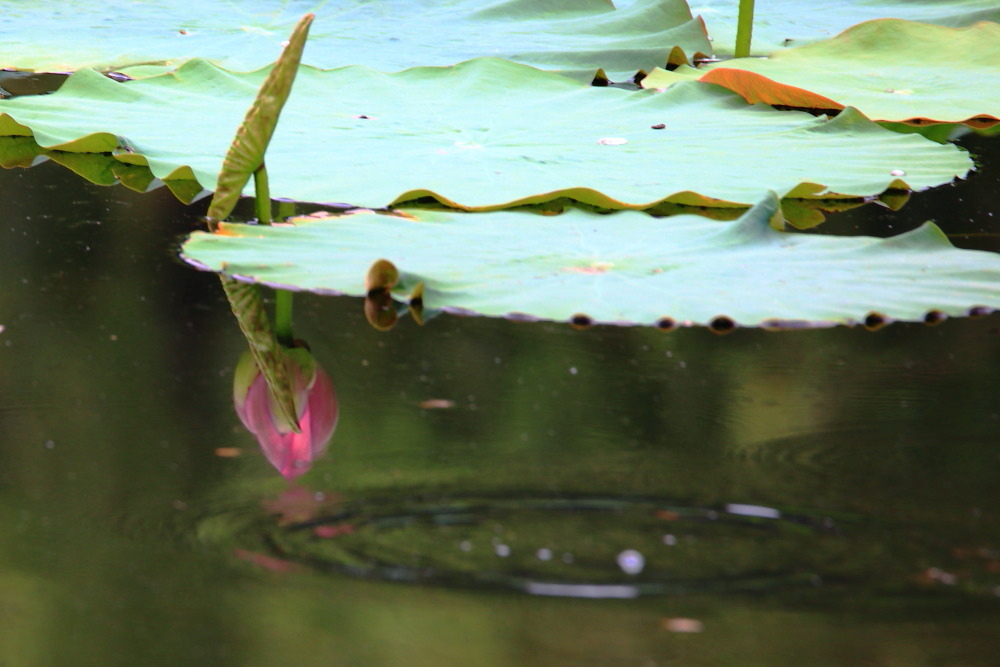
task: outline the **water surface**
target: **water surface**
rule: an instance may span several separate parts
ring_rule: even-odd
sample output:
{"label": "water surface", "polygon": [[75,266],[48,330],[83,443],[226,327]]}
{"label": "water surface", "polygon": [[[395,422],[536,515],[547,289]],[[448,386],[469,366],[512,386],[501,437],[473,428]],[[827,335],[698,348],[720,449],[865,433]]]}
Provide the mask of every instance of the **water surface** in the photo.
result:
{"label": "water surface", "polygon": [[[623,664],[992,664],[1000,631],[1000,316],[954,320],[936,326],[895,324],[876,332],[844,328],[784,333],[596,327],[580,331],[565,325],[439,316],[421,328],[407,318],[388,333],[370,328],[359,300],[298,296],[295,327],[336,382],[342,416],[328,455],[292,486],[273,471],[231,409],[231,374],[244,344],[215,277],[192,270],[174,259],[179,236],[199,226],[200,205],[184,208],[162,190],[142,195],[88,184],[48,162],[30,170],[0,171],[0,593],[0,664],[168,664],[209,660],[222,664]],[[970,183],[919,196],[897,214],[870,206],[841,216],[828,227],[842,233],[901,231],[934,217],[959,245],[995,250],[996,143],[970,139],[985,167]]]}

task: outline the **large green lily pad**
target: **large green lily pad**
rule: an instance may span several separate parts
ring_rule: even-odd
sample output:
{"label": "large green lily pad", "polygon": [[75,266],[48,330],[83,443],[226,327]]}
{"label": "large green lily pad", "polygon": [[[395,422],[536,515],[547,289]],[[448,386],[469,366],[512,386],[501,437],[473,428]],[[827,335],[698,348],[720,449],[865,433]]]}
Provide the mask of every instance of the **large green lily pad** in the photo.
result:
{"label": "large green lily pad", "polygon": [[477,214],[415,211],[407,218],[369,213],[314,220],[296,220],[294,226],[266,226],[224,223],[215,234],[195,232],[183,246],[183,257],[196,266],[272,286],[332,294],[366,295],[366,273],[379,258],[390,261],[401,275],[392,293],[402,300],[419,293],[424,307],[461,313],[630,324],[657,324],[667,319],[684,324],[708,324],[723,316],[745,326],[813,326],[856,323],[867,318],[914,320],[967,313],[972,306],[1000,306],[1000,254],[955,249],[932,223],[891,239],[778,233],[770,225],[780,206],[773,192],[734,223],[722,223],[687,214],[657,220],[637,210],[601,215],[576,210],[553,217],[512,211]]}
{"label": "large green lily pad", "polygon": [[984,22],[965,28],[952,28],[887,18],[860,24],[829,40],[778,52],[768,59],[746,58],[726,61],[700,70],[685,68],[677,72],[655,71],[643,81],[643,86],[660,88],[694,77],[732,89],[751,102],[826,109],[857,108],[872,120],[923,122],[960,122],[997,123],[1000,115],[1000,24]]}
{"label": "large green lily pad", "polygon": [[[853,25],[865,21],[890,17],[954,27],[968,26],[980,21],[1000,21],[1000,3],[996,0],[828,0],[804,3],[799,0],[767,0],[756,2],[751,53],[755,55],[769,55],[782,48],[799,46],[833,37]],[[716,55],[732,55],[734,51],[738,9],[738,0],[690,0],[691,11],[705,21]],[[934,57],[929,51],[928,58]]]}
{"label": "large green lily pad", "polygon": [[684,0],[638,0],[617,11],[609,0],[379,0],[338,0],[323,2],[276,2],[261,0],[203,0],[194,5],[189,2],[119,2],[113,8],[91,2],[66,0],[54,5],[36,2],[6,3],[1,18],[0,67],[52,71],[76,70],[86,67],[102,70],[117,70],[142,64],[175,65],[195,57],[203,57],[234,71],[253,71],[277,59],[282,44],[303,12],[317,14],[304,62],[322,69],[361,64],[389,72],[420,65],[447,65],[481,56],[500,57],[570,74],[589,82],[600,67],[617,80],[630,77],[639,70],[679,63],[712,50],[700,21],[693,19]]}
{"label": "large green lily pad", "polygon": [[[562,76],[490,57],[443,68],[416,68],[390,75],[359,66],[327,71],[302,68],[266,155],[273,196],[301,201],[350,203],[373,208],[431,196],[452,207],[480,210],[543,202],[564,196],[606,208],[645,208],[664,201],[705,206],[754,204],[769,189],[784,197],[871,197],[891,187],[923,189],[963,176],[973,166],[967,154],[956,147],[887,131],[850,109],[831,120],[797,112],[780,112],[764,105],[748,106],[740,96],[717,86],[691,82],[661,93],[589,87]],[[117,83],[89,69],[76,73],[53,95],[0,100],[0,135],[32,134],[43,148],[81,152],[109,152],[122,162],[147,165],[161,180],[194,179],[214,191],[223,158],[268,69],[238,75],[196,59],[170,75]]]}

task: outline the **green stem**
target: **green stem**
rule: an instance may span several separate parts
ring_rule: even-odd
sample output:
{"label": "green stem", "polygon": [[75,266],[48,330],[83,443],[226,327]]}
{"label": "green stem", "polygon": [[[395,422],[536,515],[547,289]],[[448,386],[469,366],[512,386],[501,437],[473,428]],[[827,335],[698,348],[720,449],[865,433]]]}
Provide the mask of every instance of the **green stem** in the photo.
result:
{"label": "green stem", "polygon": [[275,334],[278,342],[285,347],[291,347],[293,343],[294,339],[292,328],[293,292],[289,290],[276,290],[275,295]]}
{"label": "green stem", "polygon": [[272,220],[271,213],[271,204],[269,186],[266,167],[263,161],[254,173],[255,193],[255,208],[257,219],[260,224],[271,224]]}
{"label": "green stem", "polygon": [[277,205],[277,215],[280,221],[293,216],[296,214],[296,207],[294,202],[288,201],[279,201]]}
{"label": "green stem", "polygon": [[735,58],[748,57],[750,54],[750,49],[752,34],[754,6],[754,0],[740,0],[735,50]]}

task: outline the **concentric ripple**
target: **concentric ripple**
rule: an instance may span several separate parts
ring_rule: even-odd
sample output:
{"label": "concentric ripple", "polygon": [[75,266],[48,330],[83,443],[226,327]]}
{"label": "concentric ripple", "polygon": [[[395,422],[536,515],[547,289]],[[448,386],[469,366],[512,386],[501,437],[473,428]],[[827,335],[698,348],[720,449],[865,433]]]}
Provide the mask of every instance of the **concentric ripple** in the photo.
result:
{"label": "concentric ripple", "polygon": [[827,577],[850,576],[858,546],[841,532],[845,519],[746,503],[701,506],[649,498],[528,496],[524,497],[473,497],[371,501],[341,506],[334,512],[306,520],[271,526],[263,538],[276,557],[313,568],[379,579],[455,586],[508,588],[538,595],[598,598],[633,598],[638,596],[706,591],[751,591],[791,585],[817,586]]}

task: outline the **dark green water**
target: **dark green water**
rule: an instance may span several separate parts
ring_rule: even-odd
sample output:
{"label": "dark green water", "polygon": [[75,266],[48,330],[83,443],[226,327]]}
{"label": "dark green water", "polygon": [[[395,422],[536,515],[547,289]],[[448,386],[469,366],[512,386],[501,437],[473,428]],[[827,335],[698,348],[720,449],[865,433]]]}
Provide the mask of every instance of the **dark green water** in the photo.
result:
{"label": "dark green water", "polygon": [[[917,325],[775,333],[741,329],[722,337],[703,330],[659,331],[440,317],[420,328],[407,319],[387,333],[370,328],[358,300],[297,296],[295,327],[336,382],[342,416],[328,455],[294,486],[275,473],[232,411],[230,378],[244,344],[215,277],[197,272],[174,259],[178,237],[198,226],[199,205],[182,208],[164,190],[142,195],[88,184],[48,162],[32,169],[0,172],[0,560],[0,665],[131,664],[344,665],[996,665],[1000,617],[1000,316]],[[963,246],[1000,250],[993,215],[998,214],[996,142],[970,140],[985,164],[969,184],[918,196],[897,215],[870,207],[838,217],[830,226],[845,234],[891,225],[896,233],[933,217]],[[434,400],[454,402],[451,408],[421,407]]]}

